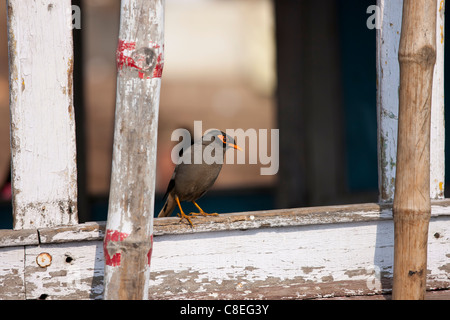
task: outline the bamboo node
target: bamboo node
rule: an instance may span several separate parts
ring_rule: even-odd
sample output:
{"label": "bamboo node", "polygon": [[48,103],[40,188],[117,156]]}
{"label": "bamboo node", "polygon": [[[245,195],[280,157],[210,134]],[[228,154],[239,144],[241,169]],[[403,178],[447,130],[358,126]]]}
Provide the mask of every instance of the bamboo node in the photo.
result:
{"label": "bamboo node", "polygon": [[410,62],[418,64],[426,68],[434,65],[436,61],[436,50],[434,46],[430,45],[425,45],[418,50],[411,52],[407,52],[407,50],[399,50],[399,60],[401,63]]}

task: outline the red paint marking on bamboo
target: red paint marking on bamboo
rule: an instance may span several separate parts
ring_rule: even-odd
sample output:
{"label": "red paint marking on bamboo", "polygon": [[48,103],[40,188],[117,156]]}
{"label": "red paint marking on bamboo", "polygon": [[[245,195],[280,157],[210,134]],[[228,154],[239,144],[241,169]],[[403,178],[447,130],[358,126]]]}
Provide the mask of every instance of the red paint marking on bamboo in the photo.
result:
{"label": "red paint marking on bamboo", "polygon": [[126,42],[123,40],[119,39],[118,48],[116,53],[117,65],[118,69],[122,69],[124,65],[126,66],[133,67],[137,68],[134,61],[131,57],[125,55],[124,52],[126,50],[135,50],[136,46],[135,42]]}
{"label": "red paint marking on bamboo", "polygon": [[[118,47],[116,54],[117,63],[117,67],[120,71],[124,67],[130,67],[138,69],[136,70],[141,70],[134,59],[129,56],[125,54],[125,51],[131,51],[136,49],[136,42],[126,42],[123,40],[119,40]],[[155,78],[161,78],[164,65],[163,58],[163,54],[160,52],[157,58],[157,63],[153,71],[152,76],[147,76],[146,79]],[[159,49],[162,47],[156,44],[152,44],[153,49]],[[139,72],[138,74],[139,78],[144,79],[144,72]]]}
{"label": "red paint marking on bamboo", "polygon": [[162,76],[162,75],[164,64],[162,56],[162,53],[158,54],[157,63],[153,72],[153,77],[156,78],[161,78]]}
{"label": "red paint marking on bamboo", "polygon": [[120,252],[115,254],[111,256],[108,251],[107,246],[110,241],[117,242],[123,241],[124,239],[128,237],[129,234],[125,233],[115,230],[106,230],[103,246],[105,259],[105,263],[106,265],[115,267],[116,266],[120,266],[121,260],[121,256]]}

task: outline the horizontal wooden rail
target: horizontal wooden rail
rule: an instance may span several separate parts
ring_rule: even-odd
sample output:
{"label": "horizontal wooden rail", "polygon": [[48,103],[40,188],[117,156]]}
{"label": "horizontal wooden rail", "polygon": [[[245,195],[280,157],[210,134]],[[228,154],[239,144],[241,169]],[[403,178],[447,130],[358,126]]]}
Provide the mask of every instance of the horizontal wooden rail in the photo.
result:
{"label": "horizontal wooden rail", "polygon": [[[338,297],[389,293],[392,287],[393,246],[393,221],[391,207],[377,204],[359,204],[353,205],[302,208],[223,214],[217,217],[197,217],[194,229],[175,217],[154,219],[154,247],[152,258],[149,292],[149,299],[217,299],[266,298],[270,299]],[[28,230],[0,230],[0,299],[99,299],[103,297],[103,285],[104,267],[103,244],[106,222],[90,222],[85,224]],[[429,260],[427,276],[427,290],[450,289],[448,261],[450,233],[450,199],[433,202],[429,236]]]}
{"label": "horizontal wooden rail", "polygon": [[[331,224],[365,222],[385,220],[392,220],[392,206],[385,204],[368,203],[362,204],[298,208],[222,214],[216,217],[198,217],[194,218],[195,228],[190,227],[187,223],[180,223],[178,217],[159,218],[154,220],[154,236],[185,234],[220,231],[243,230],[266,228],[286,227]],[[14,230],[0,229],[0,248],[5,247],[86,241],[102,240],[105,232],[106,221],[90,222],[82,224],[49,228]],[[445,216],[450,216],[450,199],[432,201],[432,217]]]}

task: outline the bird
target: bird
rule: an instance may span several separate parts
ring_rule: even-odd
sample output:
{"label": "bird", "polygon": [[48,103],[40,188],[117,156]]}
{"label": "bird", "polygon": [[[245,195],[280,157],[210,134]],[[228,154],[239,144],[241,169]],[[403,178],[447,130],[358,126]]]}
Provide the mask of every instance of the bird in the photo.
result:
{"label": "bird", "polygon": [[[203,211],[196,201],[204,195],[214,184],[222,168],[225,151],[231,148],[242,151],[242,149],[235,143],[234,139],[222,131],[214,129],[205,133],[201,140],[195,142],[188,147],[181,155],[182,161],[176,165],[163,199],[167,199],[157,217],[169,217],[177,205],[180,211],[179,215],[181,221],[185,218],[193,228],[193,224],[190,218],[200,215],[206,216],[219,215],[216,213],[207,213]],[[184,201],[192,202],[200,212],[198,213],[191,212],[190,215],[185,214],[179,202]],[[201,163],[196,163],[194,152],[201,152],[202,158]]]}

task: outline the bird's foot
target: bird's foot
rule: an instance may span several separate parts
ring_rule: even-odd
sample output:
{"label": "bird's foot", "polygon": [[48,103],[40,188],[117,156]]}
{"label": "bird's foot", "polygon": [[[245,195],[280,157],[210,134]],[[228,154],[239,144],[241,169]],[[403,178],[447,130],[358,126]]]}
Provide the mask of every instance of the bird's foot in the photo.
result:
{"label": "bird's foot", "polygon": [[192,226],[190,227],[194,227],[193,222],[192,224],[191,218],[195,218],[195,216],[191,215],[187,215],[183,212],[179,213],[178,212],[177,216],[180,217],[179,223],[180,222],[184,219],[186,219],[189,223]]}
{"label": "bird's foot", "polygon": [[216,213],[207,213],[203,211],[201,211],[197,213],[193,212],[189,213],[192,214],[190,215],[194,217],[199,215],[206,216],[217,216],[220,214]]}

